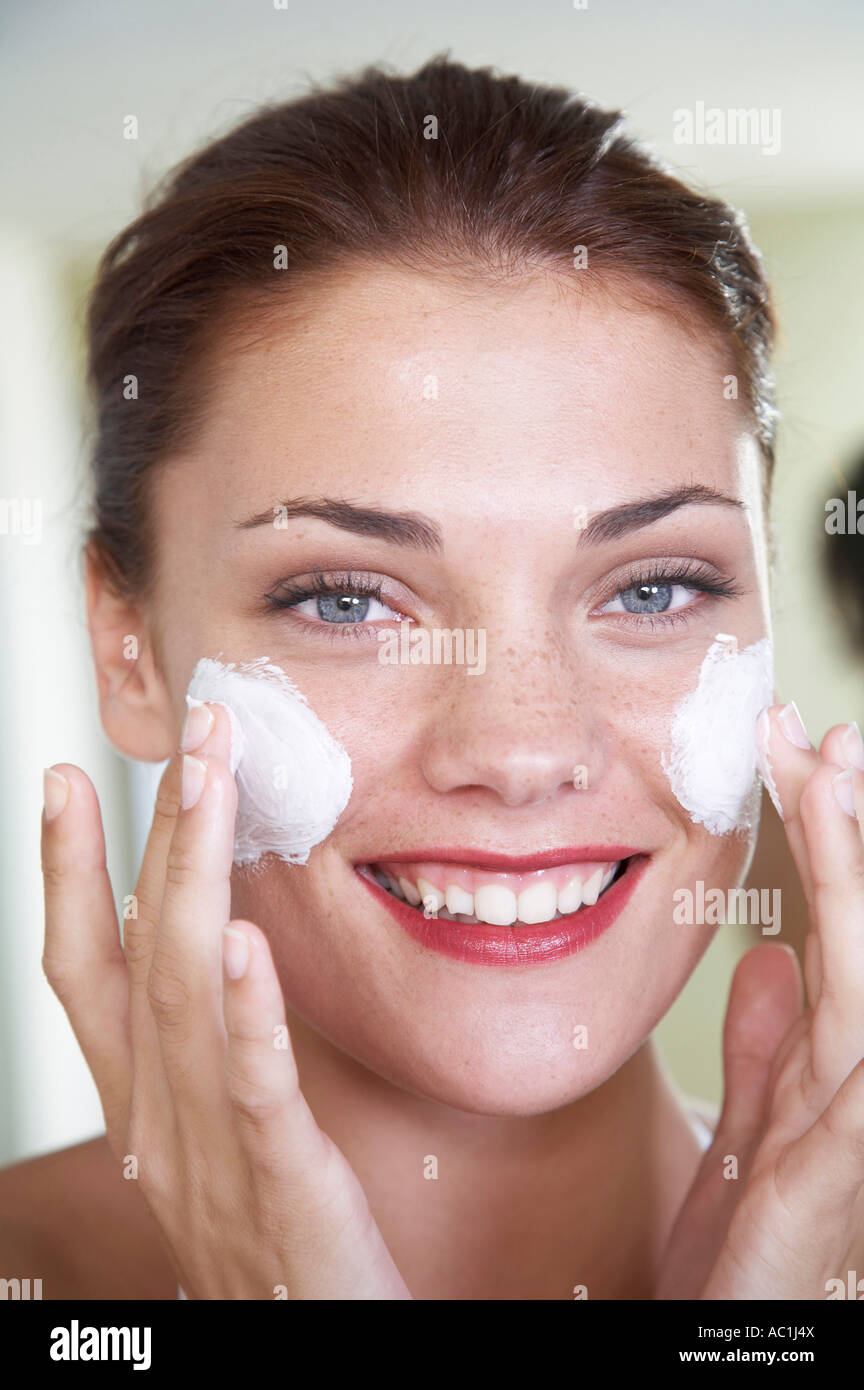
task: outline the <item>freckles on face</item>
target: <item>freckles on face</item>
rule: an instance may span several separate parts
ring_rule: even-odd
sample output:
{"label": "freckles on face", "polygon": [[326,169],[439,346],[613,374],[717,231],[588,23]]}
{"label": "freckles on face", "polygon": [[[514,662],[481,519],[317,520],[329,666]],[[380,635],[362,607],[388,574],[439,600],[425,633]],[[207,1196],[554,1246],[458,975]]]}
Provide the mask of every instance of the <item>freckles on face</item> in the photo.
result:
{"label": "freckles on face", "polygon": [[[610,1076],[645,1038],[681,987],[707,944],[706,933],[670,931],[673,890],[701,876],[729,882],[749,851],[745,834],[712,835],[677,795],[662,762],[672,756],[675,718],[719,632],[733,632],[742,651],[766,632],[758,474],[742,418],[722,394],[726,360],[684,336],[670,317],[585,298],[576,313],[542,285],[490,299],[392,273],[325,297],[306,322],[226,366],[214,419],[195,454],[167,474],[159,505],[164,651],[181,713],[184,685],[199,656],[249,662],[265,656],[285,671],[351,759],[354,787],[333,831],[298,868],[269,861],[255,880],[237,874],[235,909],[268,931],[289,1005],[348,1052],[403,1085],[467,1107],[544,1107]],[[651,856],[650,870],[622,918],[587,948],[539,969],[496,970],[463,964],[417,945],[357,882],[356,865],[435,844],[519,854],[599,843],[629,843]],[[301,589],[310,576],[361,574],[380,580],[391,619],[430,629],[484,630],[486,670],[473,676],[463,666],[382,664],[376,641],[336,634],[312,598],[274,610],[260,601],[286,581]],[[738,589],[727,598],[693,590],[680,623],[639,627],[613,604],[658,562],[690,565]],[[733,499],[735,505],[693,505],[588,545],[572,521],[697,483]],[[349,501],[365,512],[359,528],[310,515],[245,529],[238,522],[287,498]],[[380,510],[433,523],[441,544],[394,543],[369,529],[368,514]],[[576,1023],[590,1031],[588,1054],[572,1047]]]}
{"label": "freckles on face", "polygon": [[647,676],[619,661],[617,672],[600,672],[593,693],[594,702],[602,702],[604,737],[622,763],[633,768],[641,791],[662,806],[670,821],[703,826],[714,838],[751,828],[753,795],[758,769],[756,723],[759,712],[773,701],[774,682],[771,638],[763,636],[744,646],[734,634],[717,631],[713,637],[702,635],[664,660],[662,671]]}

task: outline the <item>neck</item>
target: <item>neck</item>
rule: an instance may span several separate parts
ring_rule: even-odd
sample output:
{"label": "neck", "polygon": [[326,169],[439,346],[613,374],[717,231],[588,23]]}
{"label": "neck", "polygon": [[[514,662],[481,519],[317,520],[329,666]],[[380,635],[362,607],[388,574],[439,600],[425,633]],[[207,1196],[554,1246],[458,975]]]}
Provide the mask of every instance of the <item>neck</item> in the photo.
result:
{"label": "neck", "polygon": [[677,1212],[698,1165],[700,1151],[651,1038],[603,1085],[586,1096],[546,1114],[530,1116],[484,1116],[461,1111],[397,1087],[343,1053],[293,1015],[288,1018],[303,1092],[322,1129],[344,1153],[360,1180],[387,1246],[414,1297],[421,1299],[573,1299],[576,1286],[585,1286],[588,1298],[651,1298],[658,1262]]}

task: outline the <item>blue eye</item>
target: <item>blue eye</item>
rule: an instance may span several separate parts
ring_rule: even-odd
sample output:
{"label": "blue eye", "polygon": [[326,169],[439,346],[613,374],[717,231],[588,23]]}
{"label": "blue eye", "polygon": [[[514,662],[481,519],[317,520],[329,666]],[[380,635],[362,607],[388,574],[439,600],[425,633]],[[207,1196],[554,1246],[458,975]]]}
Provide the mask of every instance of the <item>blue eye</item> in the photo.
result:
{"label": "blue eye", "polygon": [[297,612],[304,616],[315,618],[323,622],[342,625],[361,623],[366,620],[377,621],[395,618],[399,616],[374,596],[335,591],[328,594],[320,594],[290,605]]}
{"label": "blue eye", "polygon": [[733,581],[717,574],[713,567],[701,562],[670,561],[648,562],[647,572],[632,570],[624,587],[618,589],[614,596],[594,610],[598,614],[626,613],[638,624],[643,617],[650,626],[689,621],[690,610],[698,606],[692,601],[700,595],[717,598],[738,597],[743,591]]}
{"label": "blue eye", "polygon": [[399,620],[404,616],[387,605],[381,599],[382,585],[380,581],[348,572],[332,575],[316,572],[306,581],[283,580],[264,596],[268,612],[290,610],[311,623],[333,628],[357,628],[377,622]]}
{"label": "blue eye", "polygon": [[606,612],[623,611],[633,614],[657,614],[668,611],[674,611],[684,606],[688,600],[698,589],[679,585],[646,583],[622,590],[600,610]]}

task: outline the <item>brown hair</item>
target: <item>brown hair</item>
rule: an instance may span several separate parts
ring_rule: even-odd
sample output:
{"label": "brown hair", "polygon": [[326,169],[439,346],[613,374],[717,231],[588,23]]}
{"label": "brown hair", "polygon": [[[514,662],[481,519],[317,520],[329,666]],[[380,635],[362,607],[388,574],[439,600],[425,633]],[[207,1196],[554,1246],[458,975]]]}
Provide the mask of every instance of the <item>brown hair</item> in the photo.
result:
{"label": "brown hair", "polygon": [[[147,487],[152,470],[170,452],[190,445],[207,404],[200,367],[232,311],[262,312],[296,283],[350,260],[369,258],[431,270],[505,277],[541,267],[572,273],[574,247],[585,246],[591,276],[624,278],[658,302],[673,300],[686,315],[722,334],[732,354],[765,459],[766,491],[773,466],[775,418],[769,363],[775,325],[762,265],[741,216],[721,201],[689,190],[622,129],[622,117],[570,92],[466,67],[441,54],[407,78],[374,66],[289,102],[268,106],[179,165],[152,194],[142,215],[110,242],[99,264],[88,311],[88,378],[96,413],[93,453],[94,522],[88,537],[119,590],[131,595],[147,590],[154,552],[148,536]],[[127,400],[123,384],[135,376],[139,398]],[[274,266],[278,247],[288,248],[285,269]]]}

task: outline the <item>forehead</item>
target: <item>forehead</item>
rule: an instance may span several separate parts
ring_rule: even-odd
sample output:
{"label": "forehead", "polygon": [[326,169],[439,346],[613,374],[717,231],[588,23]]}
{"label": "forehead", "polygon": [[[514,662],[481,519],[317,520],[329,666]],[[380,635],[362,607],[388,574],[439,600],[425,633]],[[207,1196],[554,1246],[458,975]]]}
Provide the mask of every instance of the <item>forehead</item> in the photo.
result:
{"label": "forehead", "polygon": [[727,345],[674,304],[650,308],[621,281],[597,284],[544,271],[493,284],[488,278],[451,278],[375,264],[332,273],[225,327],[210,362],[208,404],[198,450],[217,477],[243,487],[256,472],[274,471],[283,483],[338,494],[410,480],[415,490],[431,477],[458,494],[523,481],[542,490],[572,483],[598,507],[632,494],[635,474],[646,493],[682,478],[731,487],[741,466],[747,412],[728,387],[735,370]]}

